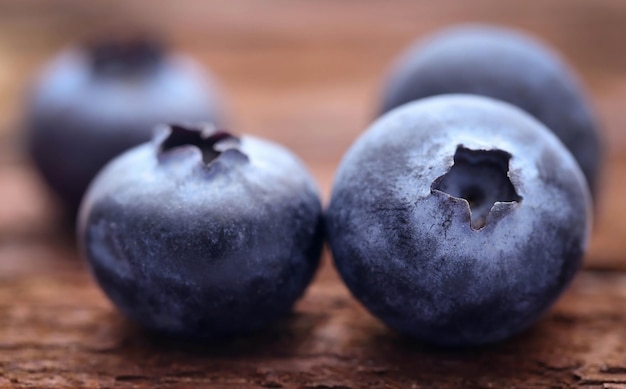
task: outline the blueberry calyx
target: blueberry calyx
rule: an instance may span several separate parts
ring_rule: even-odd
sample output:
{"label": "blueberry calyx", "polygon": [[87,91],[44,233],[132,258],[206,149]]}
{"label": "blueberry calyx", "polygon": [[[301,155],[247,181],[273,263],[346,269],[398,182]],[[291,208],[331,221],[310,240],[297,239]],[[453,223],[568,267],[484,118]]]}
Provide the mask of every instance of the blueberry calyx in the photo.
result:
{"label": "blueberry calyx", "polygon": [[247,156],[239,149],[240,145],[240,139],[226,131],[219,130],[211,124],[182,125],[178,124],[169,125],[170,132],[161,142],[158,148],[158,156],[162,157],[170,154],[173,150],[185,147],[194,147],[201,153],[203,165],[210,166],[215,160],[224,155],[230,155],[239,159],[248,160]]}
{"label": "blueberry calyx", "polygon": [[155,40],[142,38],[136,38],[134,39],[124,39],[92,42],[86,44],[85,48],[93,71],[97,76],[124,75],[135,75],[146,74],[155,69],[163,61],[165,53],[165,47],[159,42]]}
{"label": "blueberry calyx", "polygon": [[454,157],[454,163],[446,173],[435,180],[431,186],[431,193],[436,191],[462,201],[466,203],[470,214],[470,227],[474,230],[479,230],[486,227],[488,216],[497,203],[514,203],[522,201],[509,177],[509,161],[512,155],[502,150],[474,150],[458,145]]}

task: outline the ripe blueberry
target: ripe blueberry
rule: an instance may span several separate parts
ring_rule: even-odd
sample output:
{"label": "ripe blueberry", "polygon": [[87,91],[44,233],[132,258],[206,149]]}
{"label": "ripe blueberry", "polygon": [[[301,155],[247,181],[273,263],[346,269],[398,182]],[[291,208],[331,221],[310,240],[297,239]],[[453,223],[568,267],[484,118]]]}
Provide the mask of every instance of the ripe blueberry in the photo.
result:
{"label": "ripe blueberry", "polygon": [[93,181],[81,206],[78,233],[78,241],[95,277],[107,295],[123,313],[151,330],[182,337],[199,338],[216,338],[255,330],[286,314],[308,285],[318,264],[323,240],[321,205],[314,182],[304,166],[286,149],[267,141],[247,136],[239,138],[208,126],[174,126],[154,137],[152,142],[135,147],[110,162]]}
{"label": "ripe blueberry", "polygon": [[402,104],[425,97],[449,93],[476,94],[503,100],[519,107],[537,118],[556,134],[577,160],[589,184],[593,195],[597,191],[599,171],[601,162],[601,149],[596,120],[578,80],[566,63],[552,50],[530,36],[509,29],[486,26],[465,26],[446,30],[414,45],[398,62],[392,71],[384,92],[381,111],[386,112]]}
{"label": "ripe blueberry", "polygon": [[212,80],[193,60],[183,55],[166,52],[162,46],[154,42],[140,39],[123,39],[107,42],[98,42],[65,50],[48,64],[34,83],[26,105],[24,123],[28,138],[28,147],[36,166],[49,186],[58,196],[71,216],[75,214],[89,182],[108,161],[126,149],[150,139],[154,126],[162,122],[196,120],[221,121]]}
{"label": "ripe blueberry", "polygon": [[328,237],[337,269],[353,294],[375,315],[391,327],[425,342],[445,346],[464,346],[479,345],[504,339],[528,327],[546,311],[566,287],[579,267],[586,248],[590,229],[590,196],[582,173],[570,153],[546,127],[526,113],[507,103],[474,95],[447,95],[423,99],[400,107],[381,117],[352,146],[340,164],[326,217]]}

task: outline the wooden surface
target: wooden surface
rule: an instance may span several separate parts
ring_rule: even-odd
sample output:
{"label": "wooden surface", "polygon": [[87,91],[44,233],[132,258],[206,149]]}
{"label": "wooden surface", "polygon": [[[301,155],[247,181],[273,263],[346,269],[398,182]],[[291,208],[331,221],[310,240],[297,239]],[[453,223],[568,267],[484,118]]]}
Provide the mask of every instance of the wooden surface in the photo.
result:
{"label": "wooden surface", "polygon": [[[494,0],[442,1],[330,1],[244,0],[233,2],[176,1],[158,2],[117,0],[108,2],[0,0],[0,387],[119,387],[330,388],[626,388],[626,202],[626,130],[626,3],[621,0],[515,2]],[[486,348],[453,352],[426,348],[386,329],[351,298],[326,256],[318,276],[289,319],[253,336],[221,344],[203,345],[180,344],[149,335],[119,315],[96,287],[75,252],[73,240],[64,231],[57,207],[22,153],[18,126],[20,103],[24,88],[36,68],[58,49],[90,32],[132,26],[162,31],[175,44],[195,55],[219,77],[230,107],[235,131],[266,136],[290,147],[309,164],[327,200],[335,168],[343,152],[371,120],[384,70],[395,54],[415,37],[445,25],[466,21],[482,21],[517,26],[533,32],[560,49],[582,75],[605,128],[606,168],[592,244],[583,270],[553,310],[532,329],[508,341]]]}

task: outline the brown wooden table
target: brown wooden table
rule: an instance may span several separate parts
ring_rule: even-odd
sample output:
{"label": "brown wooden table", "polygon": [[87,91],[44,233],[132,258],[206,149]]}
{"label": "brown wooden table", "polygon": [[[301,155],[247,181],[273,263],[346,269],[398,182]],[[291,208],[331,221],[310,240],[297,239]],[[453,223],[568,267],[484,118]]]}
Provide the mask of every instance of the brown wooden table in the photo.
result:
{"label": "brown wooden table", "polygon": [[[626,4],[623,0],[467,1],[332,1],[242,0],[234,2],[172,1],[66,1],[0,0],[0,387],[98,387],[337,388],[523,388],[542,387],[626,388],[626,201],[626,130]],[[24,87],[38,66],[58,49],[94,31],[131,26],[162,31],[177,46],[189,51],[214,70],[228,95],[235,131],[265,136],[290,147],[307,162],[314,173],[327,201],[335,168],[343,152],[372,119],[382,75],[392,57],[414,38],[441,26],[464,21],[483,21],[516,26],[532,31],[560,49],[583,76],[603,122],[607,149],[606,166],[593,241],[583,270],[553,310],[532,329],[505,342],[485,348],[453,352],[429,349],[385,328],[354,301],[340,281],[326,253],[317,278],[290,318],[254,336],[214,345],[182,344],[150,336],[120,316],[97,288],[76,253],[72,239],[64,231],[56,205],[20,150],[19,111]]]}

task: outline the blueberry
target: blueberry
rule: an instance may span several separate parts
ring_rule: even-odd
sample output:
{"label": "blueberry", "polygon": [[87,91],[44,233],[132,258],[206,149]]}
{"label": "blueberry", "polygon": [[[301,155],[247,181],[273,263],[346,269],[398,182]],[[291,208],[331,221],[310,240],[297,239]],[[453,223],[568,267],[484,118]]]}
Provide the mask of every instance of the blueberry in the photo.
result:
{"label": "blueberry", "polygon": [[577,160],[589,184],[593,195],[597,190],[601,160],[601,149],[596,120],[578,80],[566,63],[551,49],[528,35],[509,29],[477,25],[470,25],[445,30],[422,42],[417,43],[400,59],[392,70],[384,93],[381,112],[386,112],[402,104],[422,98],[441,94],[458,93],[478,94],[506,101],[523,109],[541,121],[557,135]]}
{"label": "blueberry", "polygon": [[375,315],[391,327],[427,343],[443,346],[472,346],[502,340],[528,327],[546,311],[566,287],[579,267],[588,243],[591,222],[590,197],[583,174],[571,154],[546,127],[526,113],[507,103],[475,95],[447,95],[424,99],[402,106],[378,119],[352,146],[340,164],[326,216],[328,237],[337,269],[353,294]]}
{"label": "blueberry", "polygon": [[239,138],[208,125],[174,125],[161,132],[150,142],[131,149],[108,164],[92,183],[81,206],[78,231],[78,241],[96,279],[106,294],[123,313],[153,331],[188,338],[217,338],[255,330],[286,314],[308,285],[318,265],[323,238],[321,205],[314,182],[304,166],[286,149],[264,140],[247,136]]}
{"label": "blueberry", "polygon": [[24,123],[29,151],[40,173],[68,210],[68,215],[73,216],[90,181],[109,160],[130,147],[149,140],[155,125],[162,122],[206,120],[216,122],[222,121],[212,80],[192,59],[180,54],[170,53],[160,44],[143,38],[133,39],[122,38],[117,40],[92,42],[63,51],[46,66],[34,83],[26,103]]}

